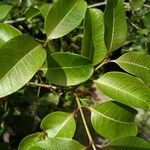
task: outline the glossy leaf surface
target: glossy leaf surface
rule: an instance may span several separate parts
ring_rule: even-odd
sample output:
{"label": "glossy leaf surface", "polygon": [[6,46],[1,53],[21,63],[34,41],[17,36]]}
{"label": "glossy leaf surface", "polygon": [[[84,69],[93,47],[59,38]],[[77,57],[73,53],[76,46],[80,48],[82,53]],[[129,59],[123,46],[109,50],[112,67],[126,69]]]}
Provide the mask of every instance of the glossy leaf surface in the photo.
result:
{"label": "glossy leaf surface", "polygon": [[41,123],[41,129],[43,129],[47,134],[49,138],[60,137],[72,138],[74,134],[76,127],[76,125],[73,114],[71,114],[63,112],[54,112],[50,114],[43,119]]}
{"label": "glossy leaf surface", "polygon": [[16,36],[21,35],[21,32],[12,26],[8,24],[6,24],[0,23],[0,46],[1,46],[5,43],[12,38]]}
{"label": "glossy leaf surface", "polygon": [[45,25],[45,29],[47,36],[47,40],[59,38],[67,34],[79,25],[83,19],[84,18],[87,6],[86,2],[83,0],[59,0],[54,3],[54,4],[51,8],[46,18]]}
{"label": "glossy leaf surface", "polygon": [[42,46],[40,45],[34,40],[26,36],[21,36],[18,36],[8,41],[8,42],[1,46],[0,51],[0,71],[1,69],[0,76],[0,97],[3,97],[12,93],[18,90],[28,82],[38,70],[40,68],[44,61],[46,57],[46,53]]}
{"label": "glossy leaf surface", "polygon": [[91,59],[93,64],[93,65],[97,65],[99,63],[105,58],[107,51],[105,46],[104,37],[104,29],[103,12],[98,9],[88,9],[86,13],[86,15],[84,25],[84,34],[83,38],[82,51],[81,50],[82,55],[83,55]]}
{"label": "glossy leaf surface", "polygon": [[132,76],[125,73],[117,72],[111,72],[104,75],[99,79],[96,81],[95,82],[98,89],[113,99],[125,104],[131,106],[144,109],[148,109],[150,104],[150,90],[149,88],[145,86],[143,82],[137,78]]}
{"label": "glossy leaf surface", "polygon": [[48,68],[43,69],[46,70],[47,70],[46,75],[47,79],[52,83],[62,86],[67,86],[76,85],[85,81],[89,79],[91,76],[93,72],[93,68],[91,65],[91,64],[90,60],[80,55],[75,54],[71,53],[57,52],[59,53],[54,53],[48,56],[47,61]]}
{"label": "glossy leaf surface", "polygon": [[149,150],[150,148],[150,143],[147,141],[146,141],[143,139],[136,137],[132,137],[132,136],[130,137],[124,137],[118,138],[112,141],[108,144],[105,146],[104,150]]}
{"label": "glossy leaf surface", "polygon": [[136,113],[137,113],[133,108],[129,107],[128,107],[117,102],[109,101],[101,104],[99,104],[90,109],[92,113],[91,114],[91,121],[94,128],[99,134],[106,138],[111,140],[120,136],[135,136],[137,133],[137,128],[135,122],[134,123]]}
{"label": "glossy leaf surface", "polygon": [[104,14],[105,30],[105,40],[106,46],[109,52],[113,51],[119,48],[123,43],[126,39],[127,35],[127,25],[126,21],[124,5],[123,4],[123,0],[107,0],[107,4],[106,9]]}
{"label": "glossy leaf surface", "polygon": [[126,71],[142,79],[146,84],[150,84],[150,55],[146,54],[147,53],[135,52],[130,52],[128,53],[127,53],[123,55],[115,61],[118,65]]}

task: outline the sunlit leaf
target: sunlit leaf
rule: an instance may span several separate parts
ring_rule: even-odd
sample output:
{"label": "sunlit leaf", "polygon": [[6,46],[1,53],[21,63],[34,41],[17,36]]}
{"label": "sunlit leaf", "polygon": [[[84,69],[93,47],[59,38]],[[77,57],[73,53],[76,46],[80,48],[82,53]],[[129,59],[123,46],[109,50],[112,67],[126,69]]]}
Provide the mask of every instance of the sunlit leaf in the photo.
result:
{"label": "sunlit leaf", "polygon": [[142,79],[145,83],[150,85],[150,55],[146,54],[147,53],[135,52],[129,52],[131,53],[127,53],[123,55],[119,58],[116,60],[115,61],[118,65],[126,71]]}
{"label": "sunlit leaf", "polygon": [[12,8],[12,6],[10,5],[4,4],[0,4],[0,20],[5,19],[3,18],[7,17],[8,14]]}
{"label": "sunlit leaf", "polygon": [[16,36],[21,35],[21,32],[12,26],[8,24],[6,24],[0,23],[0,46],[1,46],[5,43],[12,38]]}
{"label": "sunlit leaf", "polygon": [[47,40],[59,38],[67,34],[79,25],[83,19],[84,18],[87,6],[86,2],[83,0],[59,0],[54,3],[54,4],[51,8],[46,18],[45,25],[45,29],[47,36]]}
{"label": "sunlit leaf", "polygon": [[1,72],[0,73],[0,97],[3,97],[12,93],[18,90],[28,82],[38,70],[40,68],[44,61],[46,57],[46,53],[42,46],[34,40],[26,36],[21,35],[16,37],[15,37],[7,42],[3,45],[1,46],[0,51],[0,68]]}
{"label": "sunlit leaf", "polygon": [[134,123],[136,113],[137,113],[134,109],[118,103],[118,102],[109,101],[101,104],[99,104],[97,105],[92,108],[90,108],[91,112],[91,121],[94,128],[99,134],[108,139],[112,139],[116,138],[120,136],[135,136],[137,133],[137,128],[135,122]]}
{"label": "sunlit leaf", "polygon": [[143,82],[137,78],[132,76],[125,73],[117,72],[109,72],[101,77],[96,81],[95,82],[98,89],[113,99],[125,104],[131,106],[144,109],[148,109],[150,104],[150,90],[149,88],[145,86]]}
{"label": "sunlit leaf", "polygon": [[76,127],[76,126],[73,114],[71,114],[63,112],[54,112],[48,115],[42,120],[41,125],[41,129],[43,129],[47,134],[49,138],[60,137],[72,138],[74,134]]}
{"label": "sunlit leaf", "polygon": [[81,50],[82,55],[83,55],[91,59],[94,66],[95,65],[99,63],[105,58],[107,51],[105,46],[104,37],[104,29],[103,12],[102,12],[98,9],[88,9],[86,13],[86,15],[84,25],[84,34],[83,38],[82,51]]}

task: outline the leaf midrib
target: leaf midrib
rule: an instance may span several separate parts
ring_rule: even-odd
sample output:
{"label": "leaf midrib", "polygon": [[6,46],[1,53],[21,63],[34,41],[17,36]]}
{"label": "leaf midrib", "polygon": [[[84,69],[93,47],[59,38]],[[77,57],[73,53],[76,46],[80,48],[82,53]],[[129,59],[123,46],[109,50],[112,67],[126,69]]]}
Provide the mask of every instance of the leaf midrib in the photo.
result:
{"label": "leaf midrib", "polygon": [[124,91],[120,89],[115,86],[109,86],[112,84],[107,85],[109,84],[105,84],[101,82],[101,83],[96,82],[99,84],[101,84],[108,87],[113,89],[117,91],[121,91],[119,92],[124,93],[127,95],[129,95],[136,98],[137,99],[143,102],[147,105],[149,106],[149,104],[139,97],[136,96],[131,94],[131,93]]}
{"label": "leaf midrib", "polygon": [[13,69],[17,67],[15,66],[17,66],[30,54],[34,51],[36,51],[38,47],[40,48],[42,46],[38,45],[35,47],[25,55],[10,69],[0,80],[1,83],[2,79],[3,81],[5,77],[11,72],[12,72]]}
{"label": "leaf midrib", "polygon": [[99,112],[92,108],[90,108],[91,110],[92,111],[102,116],[103,117],[115,122],[122,123],[120,124],[125,124],[129,125],[134,123],[135,122],[128,123],[130,122],[125,122],[118,120],[113,119],[115,118],[111,118]]}

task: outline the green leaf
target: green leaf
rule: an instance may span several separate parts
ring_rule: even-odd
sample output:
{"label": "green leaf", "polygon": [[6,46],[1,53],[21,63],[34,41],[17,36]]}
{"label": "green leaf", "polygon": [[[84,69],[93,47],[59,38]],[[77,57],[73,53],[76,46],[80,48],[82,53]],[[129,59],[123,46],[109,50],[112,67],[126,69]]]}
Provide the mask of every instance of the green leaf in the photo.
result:
{"label": "green leaf", "polygon": [[105,58],[107,51],[105,46],[104,37],[104,27],[103,16],[103,12],[98,9],[88,9],[86,13],[86,15],[84,25],[84,34],[83,38],[82,51],[81,50],[82,55],[83,55],[91,59],[93,64],[93,65],[97,65],[99,63]]}
{"label": "green leaf", "polygon": [[144,109],[148,109],[150,104],[150,90],[149,88],[145,86],[143,82],[137,78],[132,76],[125,73],[117,72],[109,72],[96,81],[95,82],[98,89],[110,97],[118,101],[127,105],[135,107]]}
{"label": "green leaf", "polygon": [[43,68],[43,70],[47,70],[46,75],[46,77],[51,83],[62,86],[67,86],[76,85],[81,83],[89,79],[91,76],[93,72],[93,68],[89,59],[84,57],[80,55],[75,54],[66,52],[67,53],[61,52],[57,52],[59,53],[54,53],[48,56],[47,61],[48,68]]}
{"label": "green leaf", "polygon": [[150,148],[150,143],[147,141],[146,141],[143,139],[136,137],[128,136],[130,137],[121,137],[114,140],[109,143],[105,146],[104,150],[149,150]]}
{"label": "green leaf", "polygon": [[100,104],[97,105],[92,108],[90,108],[92,113],[91,114],[91,121],[94,128],[99,134],[106,138],[111,140],[120,136],[135,136],[137,133],[137,128],[135,122],[134,122],[137,111],[136,111],[132,108],[122,104],[121,104],[117,102],[110,101]]}
{"label": "green leaf", "polygon": [[83,0],[59,0],[54,3],[54,4],[51,8],[46,18],[45,25],[45,29],[47,36],[47,40],[59,38],[67,34],[79,25],[83,19],[84,18],[87,6],[86,2]]}
{"label": "green leaf", "polygon": [[58,138],[54,138],[45,140],[38,142],[35,146],[30,149],[31,150],[83,150],[86,148],[78,142],[72,139],[64,138],[56,137]]}
{"label": "green leaf", "polygon": [[38,9],[33,6],[32,6],[27,9],[29,10],[27,10],[25,15],[27,20],[30,21],[35,17],[39,15],[41,13],[39,9]]}
{"label": "green leaf", "polygon": [[123,0],[107,0],[107,4],[106,9],[104,14],[105,30],[105,40],[106,46],[109,52],[111,52],[119,48],[123,43],[126,39],[127,35],[127,25],[125,15],[125,11],[123,3]]}
{"label": "green leaf", "polygon": [[145,83],[150,85],[150,60],[149,62],[150,58],[150,55],[146,54],[147,53],[135,52],[131,52],[127,53],[123,55],[119,58],[116,60],[115,61],[118,65],[126,71],[142,79]]}
{"label": "green leaf", "polygon": [[142,8],[143,4],[144,4],[145,0],[131,0],[129,1],[131,6],[134,11],[136,11]]}
{"label": "green leaf", "polygon": [[7,17],[8,14],[12,8],[12,6],[5,4],[0,4],[0,20],[5,19],[3,18]]}
{"label": "green leaf", "polygon": [[33,76],[36,73],[43,63],[46,57],[46,53],[42,46],[34,40],[26,36],[21,35],[21,36],[14,37],[14,38],[10,40],[6,43],[0,47],[0,71],[1,69],[0,76],[0,97],[3,97],[12,93],[16,91],[26,84]]}
{"label": "green leaf", "polygon": [[43,3],[40,8],[39,8],[41,13],[44,18],[46,18],[47,15],[52,5],[52,4],[47,3]]}
{"label": "green leaf", "polygon": [[35,133],[30,135],[26,137],[21,141],[19,145],[18,150],[31,150],[29,149],[35,145],[35,144],[41,140],[41,133],[37,132],[39,133]]}
{"label": "green leaf", "polygon": [[54,112],[48,115],[42,120],[41,125],[41,129],[43,129],[47,134],[49,138],[60,137],[72,138],[74,134],[76,127],[76,125],[73,114],[71,114],[63,112]]}
{"label": "green leaf", "polygon": [[16,36],[21,35],[21,32],[12,26],[8,24],[6,24],[0,23],[0,46],[1,46],[5,43],[12,38]]}
{"label": "green leaf", "polygon": [[150,12],[149,12],[145,14],[142,19],[144,26],[149,29],[149,33],[150,31]]}

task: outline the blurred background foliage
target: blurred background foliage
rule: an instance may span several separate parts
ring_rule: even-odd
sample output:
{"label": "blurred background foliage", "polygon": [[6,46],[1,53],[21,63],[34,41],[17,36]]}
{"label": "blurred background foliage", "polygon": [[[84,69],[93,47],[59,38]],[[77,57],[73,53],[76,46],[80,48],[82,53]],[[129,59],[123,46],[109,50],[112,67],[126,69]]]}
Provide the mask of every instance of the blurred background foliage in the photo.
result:
{"label": "blurred background foliage", "polygon": [[[101,101],[105,96],[97,92],[95,88],[90,85],[92,85],[91,81],[88,81],[79,87],[75,87],[69,90],[66,88],[62,89],[56,88],[42,88],[29,85],[24,86],[21,90],[11,95],[4,98],[0,99],[0,150],[16,150],[21,139],[30,134],[40,130],[39,125],[42,118],[51,112],[59,110],[70,112],[73,111],[76,106],[73,93],[74,88],[75,92],[79,94],[82,99],[82,104],[87,105]],[[3,5],[8,5],[12,7],[8,12],[6,16],[2,18],[0,22],[8,23],[19,29],[22,33],[27,34],[33,37],[38,41],[43,44],[46,38],[45,33],[43,28],[44,24],[44,19],[48,10],[53,2],[52,0],[0,0],[0,10]],[[125,5],[127,17],[128,27],[128,37],[122,48],[121,48],[114,52],[111,56],[112,59],[118,58],[122,54],[128,51],[143,51],[150,54],[150,0],[125,0]],[[81,25],[69,34],[59,39],[55,40],[49,42],[46,48],[48,53],[51,53],[57,51],[68,51],[78,53],[80,53],[81,45],[83,34],[83,22]],[[139,127],[139,136],[144,138],[150,141],[150,111],[146,111],[139,110],[136,120]],[[112,70],[120,70],[117,65],[111,64],[107,64],[100,70],[94,73],[95,78],[100,74]],[[89,6],[98,8],[104,11],[105,7],[105,2],[102,0],[86,0]],[[38,72],[31,81],[38,83],[46,83],[45,78]],[[75,135],[75,139],[77,136],[81,143],[87,142],[83,140],[82,135]],[[83,127],[79,120],[77,120],[77,125],[80,126],[80,131]]]}

